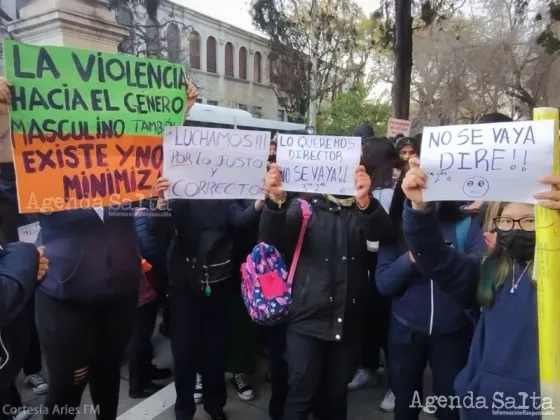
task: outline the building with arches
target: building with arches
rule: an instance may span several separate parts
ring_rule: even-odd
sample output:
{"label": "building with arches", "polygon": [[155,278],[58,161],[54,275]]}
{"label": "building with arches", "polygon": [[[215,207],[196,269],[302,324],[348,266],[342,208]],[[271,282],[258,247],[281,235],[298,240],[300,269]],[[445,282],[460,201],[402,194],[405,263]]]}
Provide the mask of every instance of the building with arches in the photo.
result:
{"label": "building with arches", "polygon": [[[200,102],[207,104],[238,108],[249,111],[256,117],[286,121],[286,113],[279,107],[276,95],[270,84],[269,77],[270,66],[268,58],[270,51],[270,44],[267,39],[236,27],[170,1],[163,1],[159,6],[158,19],[162,28],[160,38],[166,40],[160,44],[167,48],[166,59],[187,63],[189,76],[200,89]],[[146,45],[146,51],[151,49]]]}

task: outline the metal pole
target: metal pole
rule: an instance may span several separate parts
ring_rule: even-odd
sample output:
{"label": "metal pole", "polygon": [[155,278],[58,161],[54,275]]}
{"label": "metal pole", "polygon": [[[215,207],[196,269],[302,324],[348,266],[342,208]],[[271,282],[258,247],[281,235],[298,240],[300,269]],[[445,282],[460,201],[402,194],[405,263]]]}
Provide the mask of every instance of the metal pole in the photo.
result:
{"label": "metal pole", "polygon": [[317,0],[312,0],[311,19],[311,60],[312,68],[310,78],[310,96],[309,111],[309,127],[316,129],[317,103],[317,69],[318,65],[317,58],[318,51],[317,26]]}

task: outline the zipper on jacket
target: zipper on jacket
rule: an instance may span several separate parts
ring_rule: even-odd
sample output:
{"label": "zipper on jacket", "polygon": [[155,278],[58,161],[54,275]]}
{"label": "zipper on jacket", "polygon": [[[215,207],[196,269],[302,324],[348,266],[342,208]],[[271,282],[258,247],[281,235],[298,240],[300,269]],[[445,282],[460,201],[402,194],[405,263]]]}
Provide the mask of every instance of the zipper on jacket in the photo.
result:
{"label": "zipper on jacket", "polygon": [[431,293],[430,300],[430,320],[429,331],[429,335],[432,335],[434,320],[435,305],[434,298],[434,284],[433,280],[430,280],[430,295]]}

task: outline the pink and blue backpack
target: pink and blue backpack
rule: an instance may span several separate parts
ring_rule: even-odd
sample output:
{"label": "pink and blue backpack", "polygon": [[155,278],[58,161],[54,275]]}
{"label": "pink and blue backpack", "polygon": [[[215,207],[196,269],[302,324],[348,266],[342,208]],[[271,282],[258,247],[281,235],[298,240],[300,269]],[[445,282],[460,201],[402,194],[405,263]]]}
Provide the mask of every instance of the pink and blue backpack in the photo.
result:
{"label": "pink and blue backpack", "polygon": [[300,255],[308,222],[311,216],[311,208],[308,202],[304,200],[299,200],[301,206],[303,218],[292,262],[289,270],[283,257],[275,247],[262,242],[256,245],[241,268],[242,279],[241,292],[246,307],[253,322],[263,325],[271,325],[281,322],[287,317],[292,304],[292,284]]}

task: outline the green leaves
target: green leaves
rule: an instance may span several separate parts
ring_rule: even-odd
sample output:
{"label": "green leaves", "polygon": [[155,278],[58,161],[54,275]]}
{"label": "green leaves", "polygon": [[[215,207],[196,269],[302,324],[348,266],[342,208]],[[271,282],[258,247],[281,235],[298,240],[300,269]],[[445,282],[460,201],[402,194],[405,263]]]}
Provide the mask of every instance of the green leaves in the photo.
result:
{"label": "green leaves", "polygon": [[376,133],[380,135],[385,135],[387,122],[390,115],[390,108],[389,104],[374,101],[368,98],[369,90],[365,85],[357,85],[355,88],[339,94],[335,98],[329,105],[320,108],[318,119],[318,132],[322,134],[336,135],[341,134],[347,135],[352,132],[355,127],[362,123],[367,123],[371,125]]}

